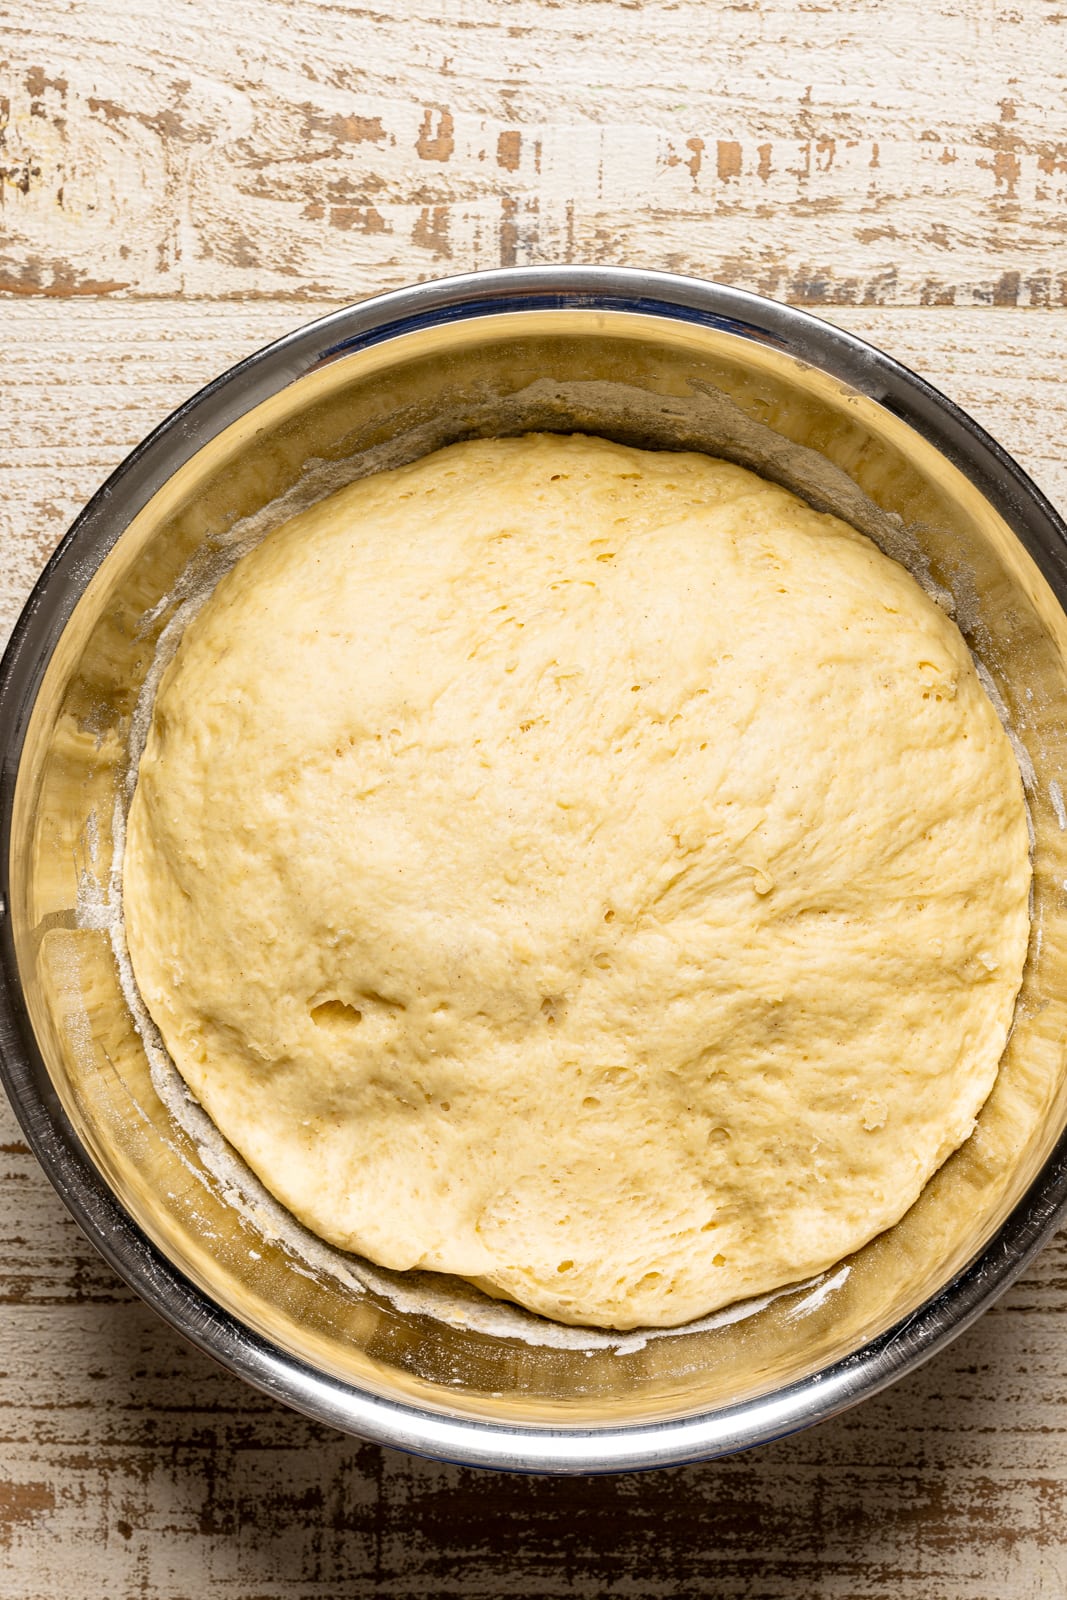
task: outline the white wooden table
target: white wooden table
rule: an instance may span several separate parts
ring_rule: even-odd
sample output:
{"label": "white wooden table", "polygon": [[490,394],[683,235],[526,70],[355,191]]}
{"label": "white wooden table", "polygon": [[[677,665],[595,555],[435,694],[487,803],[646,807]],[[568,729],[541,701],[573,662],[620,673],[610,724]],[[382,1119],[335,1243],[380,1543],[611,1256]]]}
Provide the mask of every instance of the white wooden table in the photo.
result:
{"label": "white wooden table", "polygon": [[[717,277],[808,306],[890,350],[964,403],[1067,508],[1067,12],[1050,0],[837,0],[836,5],[760,0],[230,0],[9,0],[0,18],[0,553],[0,624],[6,631],[67,522],[110,469],[179,400],[241,355],[312,316],[379,289],[459,269],[563,260],[647,264]],[[1067,1239],[1062,1234],[993,1312],[919,1374],[825,1427],[729,1461],[635,1478],[571,1481],[503,1478],[413,1461],[310,1425],[210,1367],[130,1296],[69,1223],[4,1108],[0,1127],[0,1600],[75,1600],[337,1600],[341,1596],[875,1597],[879,1600],[1017,1600],[1067,1596]]]}

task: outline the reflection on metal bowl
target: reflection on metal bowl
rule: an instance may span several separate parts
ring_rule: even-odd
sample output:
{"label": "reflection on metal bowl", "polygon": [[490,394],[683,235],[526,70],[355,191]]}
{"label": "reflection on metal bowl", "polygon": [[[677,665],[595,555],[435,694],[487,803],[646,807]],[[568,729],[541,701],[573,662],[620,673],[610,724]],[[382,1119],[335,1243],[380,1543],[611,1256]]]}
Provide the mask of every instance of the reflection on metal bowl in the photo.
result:
{"label": "reflection on metal bowl", "polygon": [[[65,1202],[109,1261],[177,1329],[241,1376],[308,1414],[363,1437],[456,1461],[529,1471],[593,1472],[672,1464],[746,1447],[818,1420],[878,1389],[939,1348],[1006,1286],[1053,1226],[1067,1198],[1067,1111],[1061,1002],[1067,986],[1067,840],[1060,783],[1067,768],[1067,535],[1053,512],[1009,457],[948,401],[883,355],[805,314],[712,284],[639,271],[560,267],[498,272],[423,285],[333,314],[236,366],[174,414],[123,464],[82,514],[40,581],[14,634],[0,677],[2,877],[0,1048],[6,1085],[31,1143]],[[1015,1029],[976,1133],[936,1176],[904,1220],[823,1280],[672,1333],[614,1338],[558,1328],[448,1280],[365,1269],[301,1238],[201,1122],[136,1024],[136,996],[121,973],[120,843],[137,716],[160,639],[190,592],[230,560],[236,544],[337,483],[465,437],[530,430],[587,431],[646,446],[700,449],[736,459],[841,515],[940,585],[1002,704],[1020,751],[1034,830],[1034,927]]]}

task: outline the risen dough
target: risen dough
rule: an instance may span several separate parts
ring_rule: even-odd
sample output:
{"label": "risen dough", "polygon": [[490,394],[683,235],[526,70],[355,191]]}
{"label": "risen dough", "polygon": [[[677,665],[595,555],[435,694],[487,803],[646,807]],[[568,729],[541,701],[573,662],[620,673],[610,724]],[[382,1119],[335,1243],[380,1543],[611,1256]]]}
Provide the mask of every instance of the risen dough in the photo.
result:
{"label": "risen dough", "polygon": [[144,999],[191,1090],[272,1191],[316,1232],[383,1265],[458,1273],[557,1319],[618,1327],[669,1325],[829,1266],[902,1216],[939,1163],[969,1134],[1005,1044],[1028,941],[1028,841],[1019,769],[959,633],[909,575],[853,530],[737,466],[691,454],[645,453],[583,436],[469,442],[347,488],[282,527],[235,567],[190,627],[162,683],[129,820],[124,892],[129,946]]}

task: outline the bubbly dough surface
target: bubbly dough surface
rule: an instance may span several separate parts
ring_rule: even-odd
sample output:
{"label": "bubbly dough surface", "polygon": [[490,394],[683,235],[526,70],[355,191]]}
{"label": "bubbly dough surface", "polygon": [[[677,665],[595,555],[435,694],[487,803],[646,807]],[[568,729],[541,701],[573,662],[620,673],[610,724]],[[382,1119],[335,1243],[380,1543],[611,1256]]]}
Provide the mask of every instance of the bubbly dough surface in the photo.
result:
{"label": "bubbly dough surface", "polygon": [[637,451],[594,438],[539,436],[465,443],[346,488],[277,530],[232,570],[190,626],[161,684],[131,810],[124,870],[127,937],[141,993],[190,1089],[270,1189],[317,1234],[386,1266],[455,1272],[560,1321],[616,1327],[672,1325],[827,1267],[900,1218],[935,1169],[967,1135],[992,1085],[1010,1025],[1028,940],[1028,839],[1019,768],[958,631],[907,573],[851,528],[737,466],[697,455]]}

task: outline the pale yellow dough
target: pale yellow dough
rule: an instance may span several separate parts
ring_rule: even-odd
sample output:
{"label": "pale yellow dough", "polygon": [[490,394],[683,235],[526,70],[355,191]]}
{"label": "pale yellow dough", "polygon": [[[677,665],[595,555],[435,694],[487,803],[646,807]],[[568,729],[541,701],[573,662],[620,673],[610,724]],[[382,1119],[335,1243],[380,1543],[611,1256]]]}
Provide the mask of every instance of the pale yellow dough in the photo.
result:
{"label": "pale yellow dough", "polygon": [[898,1219],[971,1126],[992,1085],[1009,1028],[1028,941],[1029,846],[1019,769],[959,632],[910,576],[849,527],[736,466],[697,455],[641,452],[589,437],[534,437],[465,443],[344,489],[273,533],[226,577],[189,629],[161,685],[130,815],[125,864],[125,922],[138,985],[178,1067],[215,1122],[275,1194],[319,1235],[391,1268],[427,1267],[468,1277],[555,1319],[608,1326],[671,1325],[828,1267]]}

